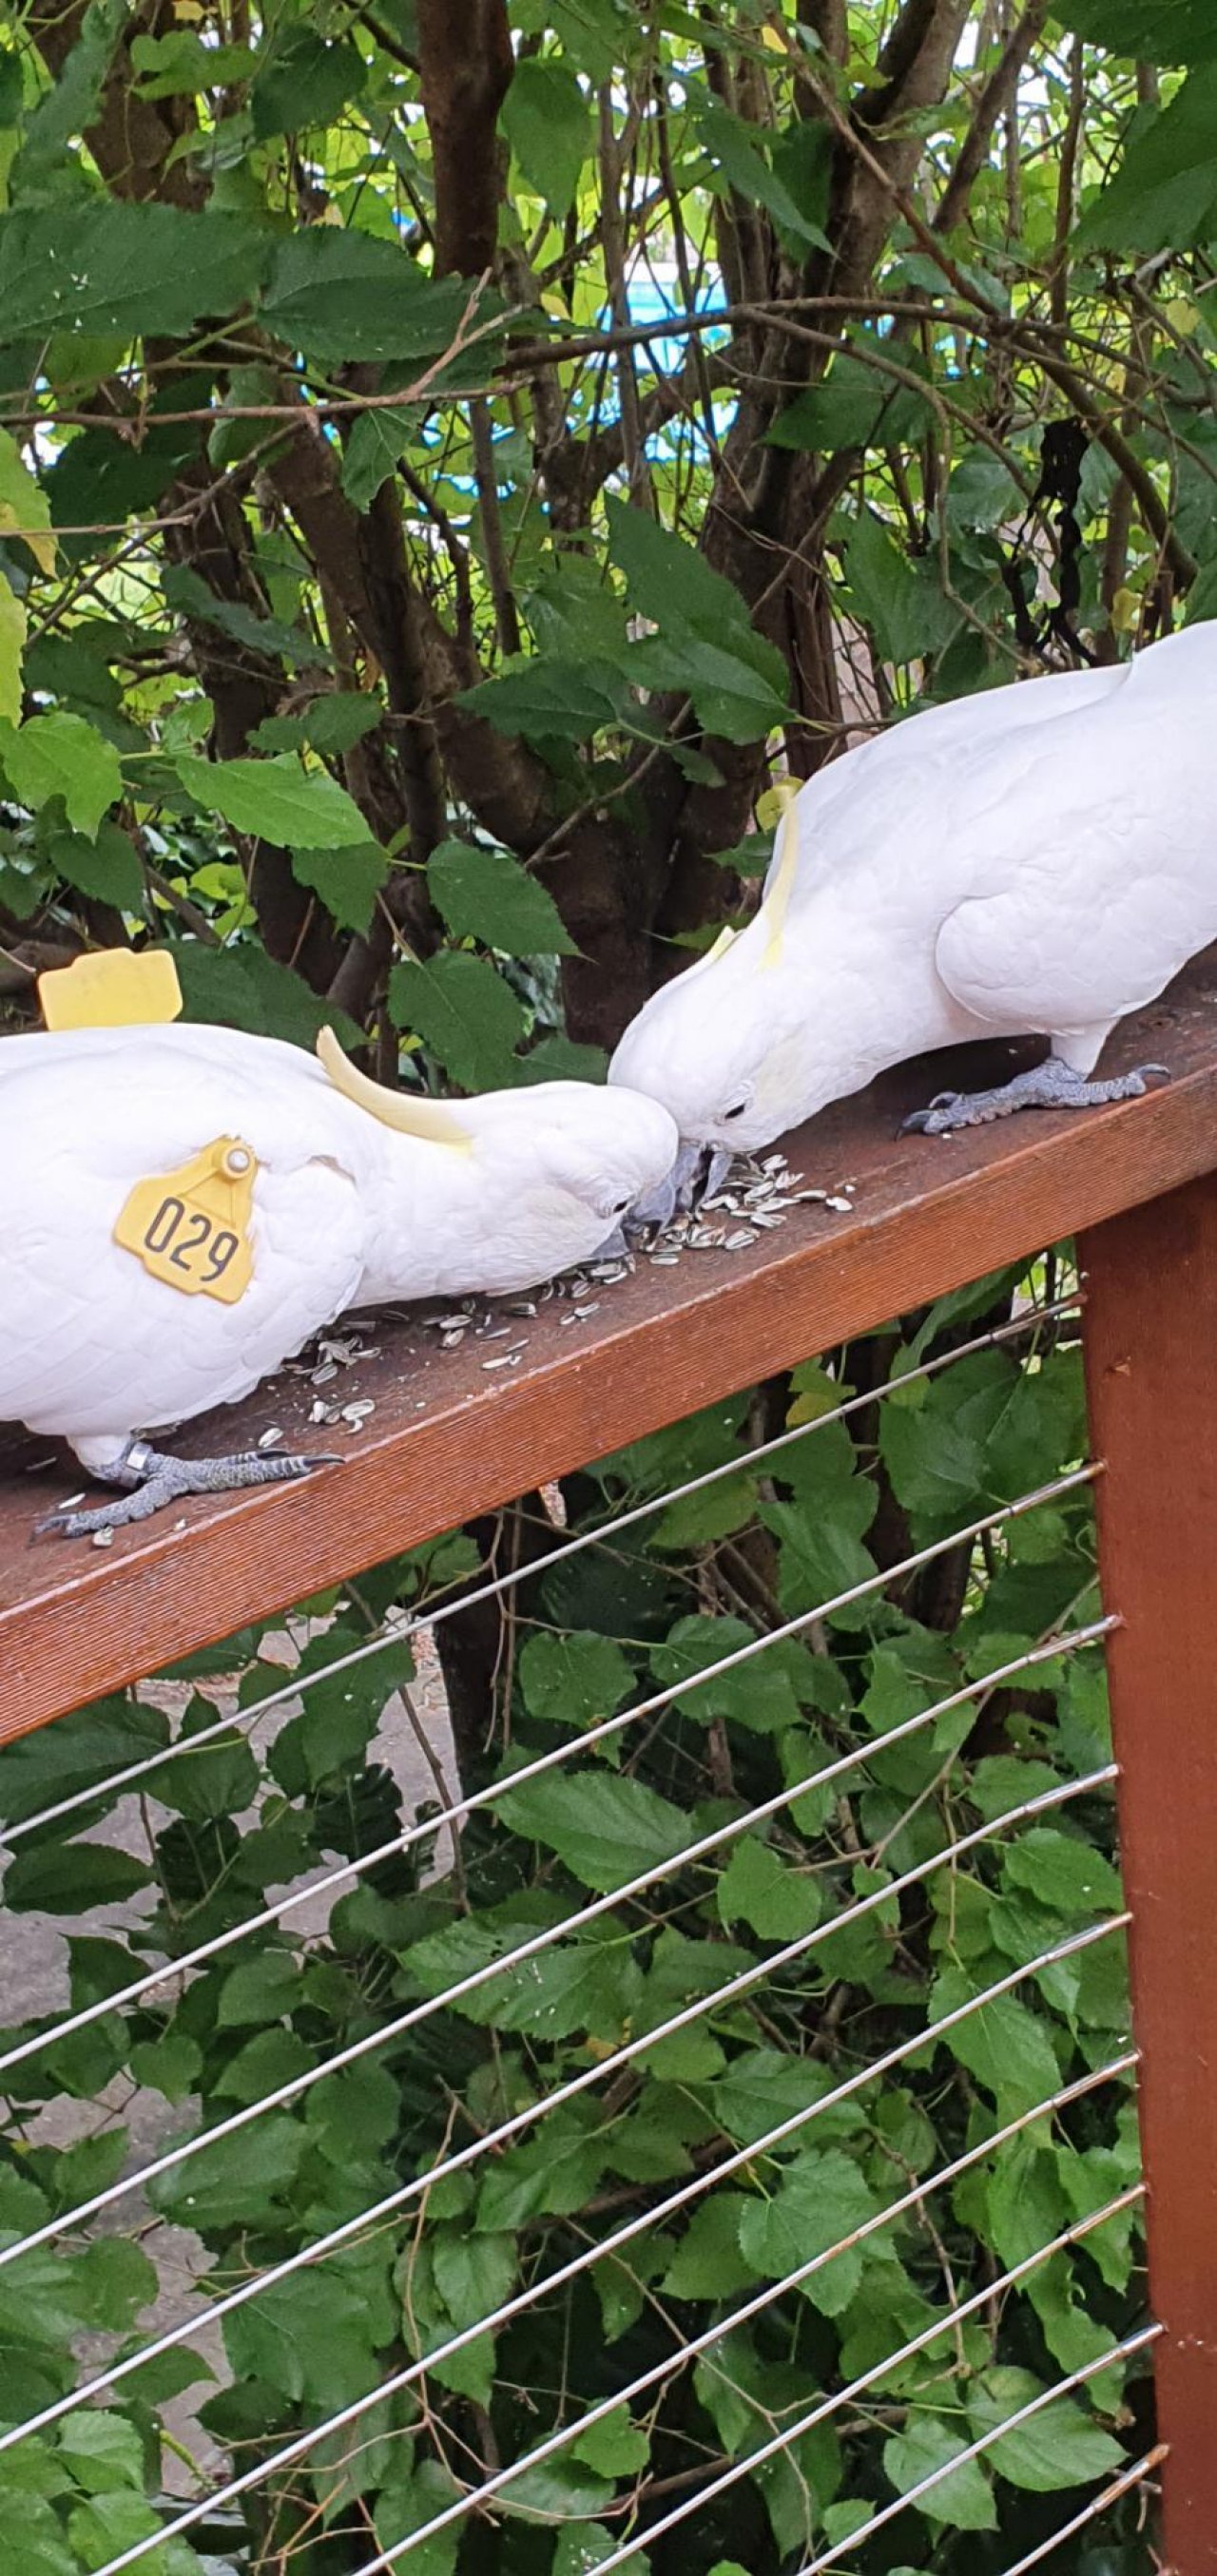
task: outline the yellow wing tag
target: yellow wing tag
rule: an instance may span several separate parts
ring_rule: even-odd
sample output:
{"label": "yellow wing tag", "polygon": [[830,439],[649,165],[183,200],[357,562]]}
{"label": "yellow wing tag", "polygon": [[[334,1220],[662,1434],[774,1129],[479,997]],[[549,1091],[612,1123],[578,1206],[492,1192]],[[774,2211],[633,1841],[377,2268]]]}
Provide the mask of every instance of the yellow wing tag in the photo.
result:
{"label": "yellow wing tag", "polygon": [[253,1275],[253,1250],[248,1233],[257,1163],[252,1150],[238,1138],[221,1137],[179,1170],[140,1181],[129,1195],[114,1227],[114,1241],[134,1254],[153,1277],[187,1295],[205,1294],[232,1305],[243,1295]]}
{"label": "yellow wing tag", "polygon": [[168,951],[133,952],[122,950],[90,953],[77,958],[69,967],[42,973],[37,982],[46,1030],[55,1032],[80,1028],[162,1024],[176,1020],[184,1005],[175,962]]}

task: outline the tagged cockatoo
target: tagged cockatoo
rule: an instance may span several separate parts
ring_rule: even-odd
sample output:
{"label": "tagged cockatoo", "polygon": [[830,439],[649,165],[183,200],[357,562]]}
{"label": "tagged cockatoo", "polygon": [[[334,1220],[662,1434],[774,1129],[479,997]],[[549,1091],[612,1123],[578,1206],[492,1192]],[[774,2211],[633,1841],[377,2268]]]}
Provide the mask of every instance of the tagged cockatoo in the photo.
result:
{"label": "tagged cockatoo", "polygon": [[[944,1093],[907,1123],[935,1135],[1033,1107],[1080,1107],[1141,1095],[1154,1065],[1105,1082],[1088,1080],[1113,1025],[1157,996],[1191,956],[1217,937],[1217,624],[1199,624],[1158,642],[1128,664],[1009,685],[913,716],[831,764],[803,787],[784,815],[756,917],[654,995],[622,1036],[608,1078],[652,1095],[671,1110],[683,1137],[675,1178],[685,1185],[709,1148],[712,1187],[733,1152],[756,1150],[899,1060],[983,1036],[1047,1035],[1047,1060],[999,1087],[971,1095]],[[671,1182],[649,1213],[663,1214]]]}
{"label": "tagged cockatoo", "polygon": [[78,1026],[14,1036],[0,1044],[0,1095],[4,1215],[0,1252],[0,1417],[66,1440],[91,1476],[130,1491],[106,1508],[56,1512],[44,1526],[76,1537],[137,1520],[178,1497],[299,1477],[321,1460],[259,1453],[187,1463],[162,1453],[140,1436],[240,1399],[344,1309],[390,1299],[519,1291],[603,1250],[636,1198],[654,1190],[676,1156],[676,1127],[654,1099],[563,1081],[446,1104],[384,1089],[358,1074],[326,1031],[316,1060],[292,1045],[209,1026]]}

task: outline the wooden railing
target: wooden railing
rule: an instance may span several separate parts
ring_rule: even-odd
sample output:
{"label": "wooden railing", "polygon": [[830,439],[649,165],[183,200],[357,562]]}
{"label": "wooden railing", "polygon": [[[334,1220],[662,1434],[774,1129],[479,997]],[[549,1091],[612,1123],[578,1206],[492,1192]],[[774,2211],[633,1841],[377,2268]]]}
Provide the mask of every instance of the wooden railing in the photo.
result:
{"label": "wooden railing", "polygon": [[[1164,1001],[1121,1030],[1112,1061],[1169,1060],[1174,1079],[1139,1102],[1077,1116],[1039,1114],[943,1142],[897,1137],[901,1113],[950,1076],[950,1063],[905,1068],[786,1144],[792,1164],[852,1209],[802,1204],[780,1229],[735,1254],[687,1254],[675,1269],[648,1267],[602,1293],[598,1312],[575,1328],[556,1302],[519,1325],[509,1366],[487,1367],[501,1348],[472,1338],[447,1351],[419,1317],[377,1327],[379,1355],[344,1372],[340,1396],[374,1403],[339,1465],[294,1488],[185,1505],[100,1549],[30,1538],[34,1521],[69,1485],[70,1470],[41,1443],[14,1438],[0,1460],[0,1738],[17,1735],[721,1397],[1070,1235],[1085,1279],[1084,1335],[1105,1606],[1118,1622],[1107,1643],[1131,1938],[1154,2313],[1168,2564],[1180,2576],[1217,2568],[1217,1698],[1212,1629],[1217,1573],[1217,974],[1203,959]],[[287,1375],[225,1421],[224,1446],[249,1445],[274,1424],[293,1446],[321,1445],[309,1379]],[[215,1421],[195,1427],[184,1448],[215,1446]]]}

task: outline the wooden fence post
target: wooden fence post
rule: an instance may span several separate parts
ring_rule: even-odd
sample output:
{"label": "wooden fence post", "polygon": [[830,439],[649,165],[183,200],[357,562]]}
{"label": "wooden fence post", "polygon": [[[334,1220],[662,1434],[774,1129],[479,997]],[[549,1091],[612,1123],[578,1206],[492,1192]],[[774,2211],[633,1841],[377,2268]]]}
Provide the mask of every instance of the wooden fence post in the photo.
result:
{"label": "wooden fence post", "polygon": [[1096,1491],[1104,1604],[1123,1621],[1107,1642],[1125,1884],[1134,1919],[1131,1940],[1134,2019],[1140,2050],[1140,2118],[1147,2177],[1151,2301],[1165,2332],[1156,2348],[1159,2434],[1170,2447],[1164,2470],[1164,2543],[1170,2576],[1211,2576],[1217,2569],[1217,1176],[1208,1176],[1100,1225],[1078,1239],[1087,1292],[1084,1331],[1093,1454],[1106,1463]]}

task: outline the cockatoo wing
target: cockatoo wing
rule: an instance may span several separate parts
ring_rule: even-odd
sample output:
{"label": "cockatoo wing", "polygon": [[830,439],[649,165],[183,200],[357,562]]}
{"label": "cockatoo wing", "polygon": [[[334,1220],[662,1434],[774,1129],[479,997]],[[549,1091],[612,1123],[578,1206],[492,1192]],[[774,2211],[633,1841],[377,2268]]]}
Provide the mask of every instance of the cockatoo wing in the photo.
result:
{"label": "cockatoo wing", "polygon": [[[838,882],[854,860],[864,865],[882,843],[905,852],[922,815],[941,846],[944,799],[951,799],[962,766],[983,776],[985,763],[1028,730],[1060,717],[1093,713],[1118,692],[1134,666],[1114,666],[999,687],[917,713],[912,719],[890,726],[829,763],[802,787],[794,804],[791,834],[797,845],[797,863],[790,891],[788,918],[793,922],[804,903],[828,881]],[[762,892],[768,899],[779,875],[784,850],[780,828]]]}
{"label": "cockatoo wing", "polygon": [[934,949],[937,972],[952,997],[987,1026],[1012,1032],[1033,1030],[1080,1042],[1068,1058],[1087,1071],[1111,1025],[1155,997],[1189,958],[1217,935],[1217,868],[1212,855],[1211,748],[1194,711],[1143,685],[1135,664],[1120,692],[1107,694],[1086,712],[1008,739],[985,757],[971,752],[953,792],[944,798],[943,829],[959,856],[954,870],[963,897],[942,920]]}
{"label": "cockatoo wing", "polygon": [[[304,1053],[218,1029],[97,1030],[14,1038],[0,1048],[0,1416],[73,1439],[104,1439],[167,1426],[245,1394],[357,1295],[363,1275],[365,1224],[349,1122],[356,1119]],[[249,1285],[234,1305],[172,1289],[113,1240],[113,1225],[136,1182],[174,1171],[223,1135],[243,1140],[257,1160],[250,1230],[255,1259]]]}

